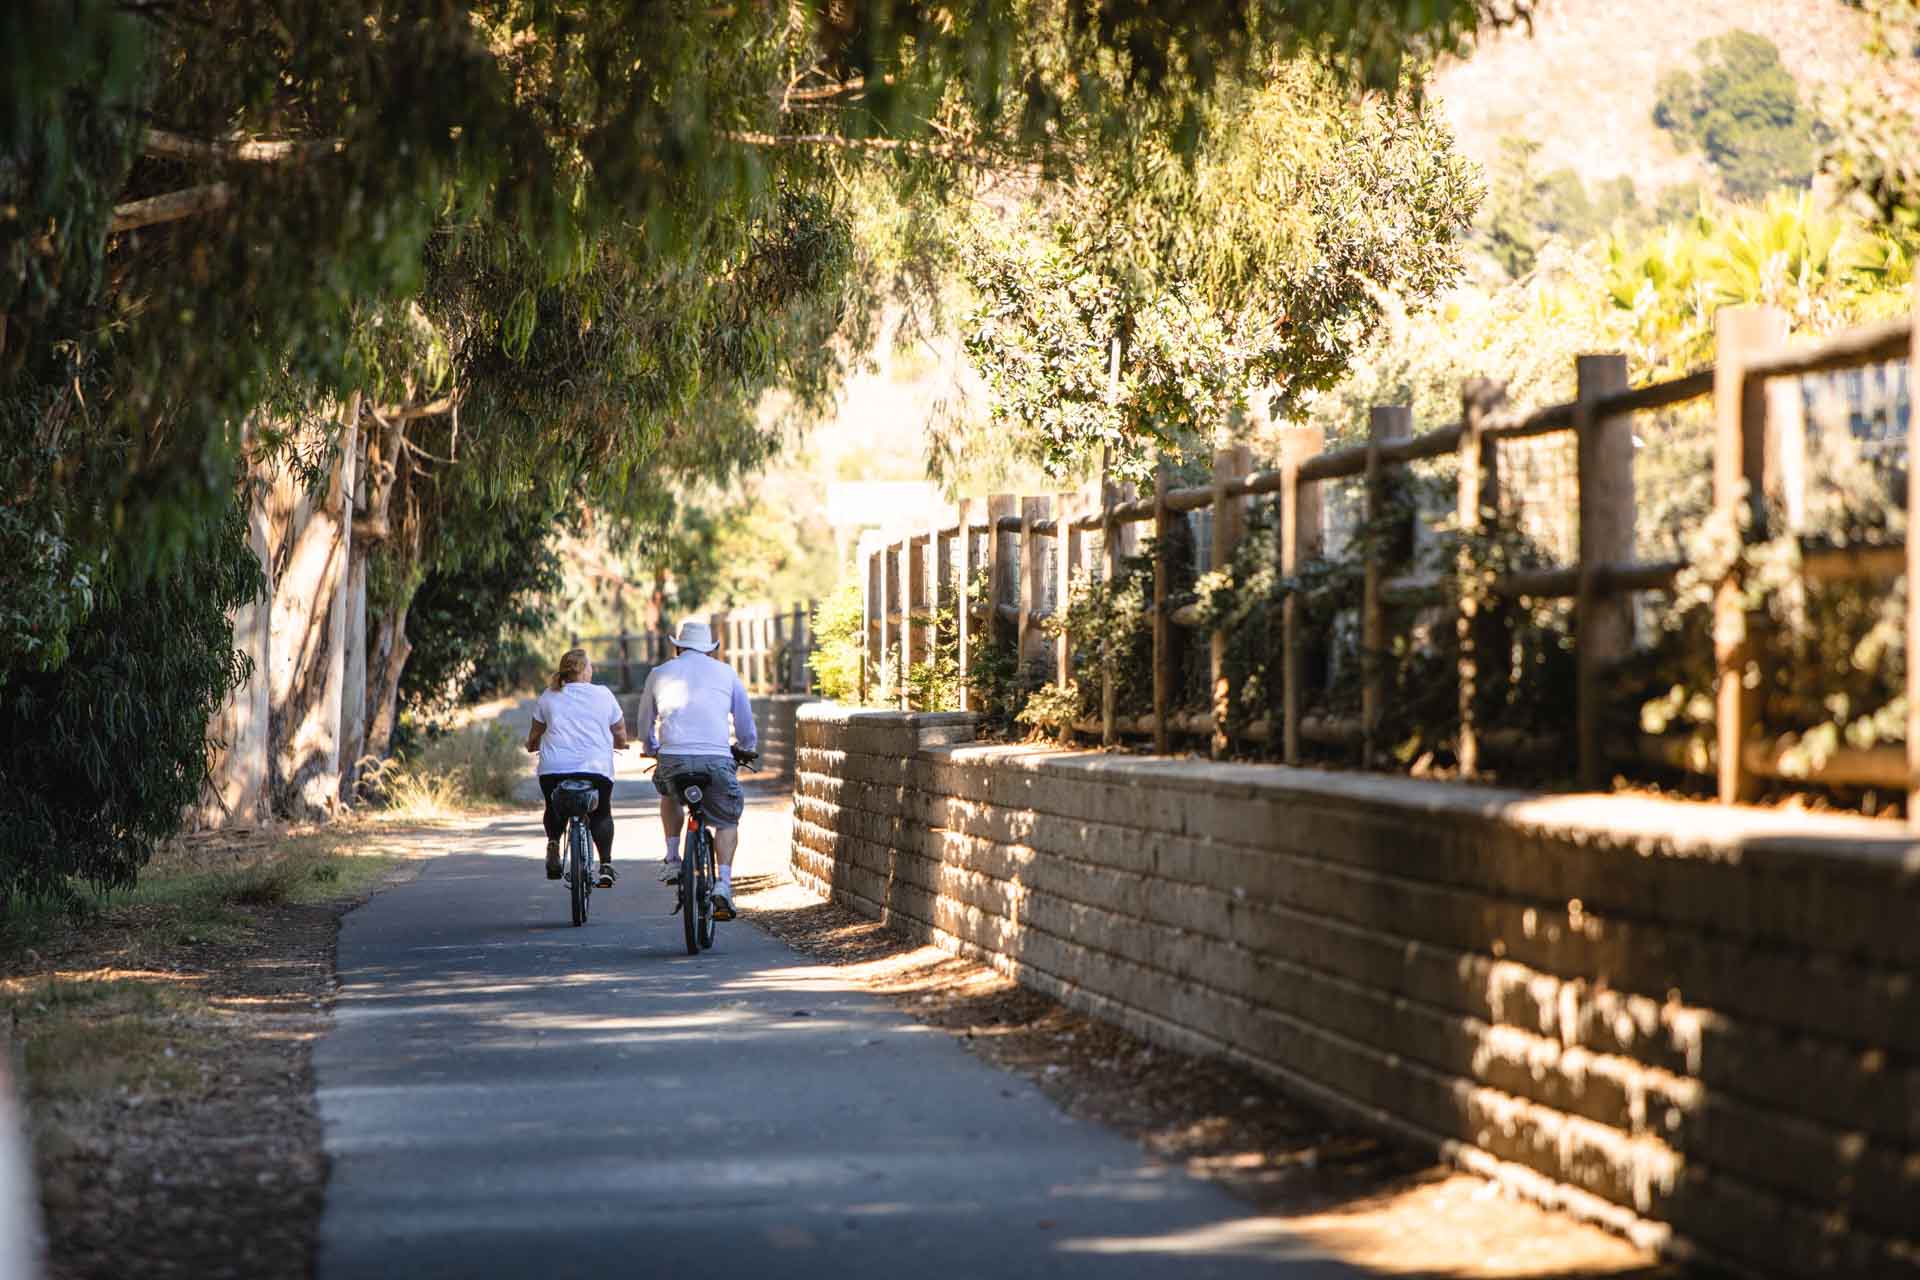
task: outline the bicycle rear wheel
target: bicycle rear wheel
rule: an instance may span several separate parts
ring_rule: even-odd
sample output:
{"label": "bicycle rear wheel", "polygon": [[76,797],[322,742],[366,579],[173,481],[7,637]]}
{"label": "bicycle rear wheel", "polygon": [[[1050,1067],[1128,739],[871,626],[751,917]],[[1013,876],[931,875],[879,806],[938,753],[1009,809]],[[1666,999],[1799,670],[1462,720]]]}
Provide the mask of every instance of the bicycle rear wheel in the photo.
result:
{"label": "bicycle rear wheel", "polygon": [[568,830],[570,894],[573,926],[583,926],[588,917],[588,903],[592,885],[588,854],[589,838],[584,823],[577,818],[570,821]]}
{"label": "bicycle rear wheel", "polygon": [[710,949],[715,942],[714,893],[717,883],[717,872],[713,840],[710,832],[704,828],[700,831],[698,854],[699,873],[697,897],[699,908],[697,936],[701,949]]}
{"label": "bicycle rear wheel", "polygon": [[701,949],[699,935],[700,893],[699,888],[700,842],[705,830],[695,830],[690,840],[691,848],[687,849],[683,858],[678,885],[680,913],[682,917],[685,945],[688,955],[697,955]]}

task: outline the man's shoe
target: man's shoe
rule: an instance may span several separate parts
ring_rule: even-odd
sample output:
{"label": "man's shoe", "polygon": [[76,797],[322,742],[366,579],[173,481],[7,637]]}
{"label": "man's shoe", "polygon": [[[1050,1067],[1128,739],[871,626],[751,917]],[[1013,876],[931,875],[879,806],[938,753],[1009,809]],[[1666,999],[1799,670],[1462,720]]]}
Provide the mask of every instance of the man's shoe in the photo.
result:
{"label": "man's shoe", "polygon": [[599,875],[597,887],[604,889],[613,887],[617,878],[617,874],[611,861],[602,860],[599,865]]}
{"label": "man's shoe", "polygon": [[729,894],[722,890],[716,888],[712,897],[714,920],[719,921],[731,921],[737,918],[737,914],[732,904]]}
{"label": "man's shoe", "polygon": [[562,876],[562,870],[559,847],[560,843],[558,839],[549,839],[546,844],[546,875],[549,880],[559,880]]}
{"label": "man's shoe", "polygon": [[683,864],[681,858],[669,858],[663,860],[660,881],[664,883],[677,883],[680,877]]}

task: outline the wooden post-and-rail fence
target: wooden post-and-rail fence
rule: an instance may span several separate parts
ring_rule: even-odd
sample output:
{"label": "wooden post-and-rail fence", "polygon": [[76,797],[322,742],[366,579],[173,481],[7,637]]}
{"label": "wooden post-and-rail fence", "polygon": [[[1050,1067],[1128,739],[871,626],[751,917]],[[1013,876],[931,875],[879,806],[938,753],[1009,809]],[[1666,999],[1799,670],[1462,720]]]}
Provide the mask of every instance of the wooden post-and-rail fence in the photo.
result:
{"label": "wooden post-and-rail fence", "polygon": [[[1855,329],[1813,345],[1788,346],[1783,312],[1740,306],[1719,313],[1715,365],[1669,381],[1629,389],[1624,355],[1580,356],[1575,400],[1524,413],[1508,405],[1502,384],[1481,378],[1463,383],[1461,420],[1418,435],[1405,407],[1375,408],[1366,443],[1328,451],[1313,428],[1285,432],[1279,467],[1256,472],[1244,447],[1220,450],[1207,486],[1172,488],[1164,464],[1151,497],[1104,486],[1101,492],[963,501],[927,528],[867,536],[861,548],[867,647],[861,699],[907,705],[906,665],[930,661],[943,608],[949,610],[964,691],[984,636],[1045,667],[1062,686],[1073,678],[1077,637],[1046,638],[1041,626],[1083,576],[1114,578],[1142,523],[1154,524],[1153,711],[1136,717],[1117,713],[1112,664],[1101,654],[1100,717],[1072,727],[1109,745],[1128,735],[1150,736],[1163,753],[1176,735],[1206,738],[1215,756],[1229,752],[1227,635],[1215,630],[1207,636],[1210,707],[1176,709],[1176,629],[1203,626],[1198,605],[1168,606],[1173,524],[1187,512],[1212,511],[1211,563],[1224,567],[1247,532],[1250,499],[1272,498],[1280,569],[1288,577],[1322,550],[1326,483],[1358,480],[1367,522],[1380,513],[1394,475],[1422,459],[1457,459],[1457,526],[1467,535],[1491,531],[1501,516],[1503,450],[1520,441],[1572,434],[1576,454],[1577,551],[1569,565],[1506,572],[1493,579],[1479,601],[1570,600],[1577,689],[1573,716],[1581,784],[1603,786],[1611,763],[1605,734],[1605,672],[1633,648],[1635,592],[1671,590],[1686,565],[1636,559],[1633,415],[1712,397],[1715,518],[1763,539],[1767,494],[1779,494],[1783,471],[1804,473],[1803,441],[1769,421],[1768,383],[1905,359],[1909,387],[1920,374],[1920,326],[1913,317]],[[1309,741],[1355,748],[1370,767],[1382,761],[1381,718],[1390,690],[1388,604],[1435,597],[1444,584],[1438,575],[1402,572],[1364,539],[1365,571],[1359,600],[1362,712],[1356,721],[1310,716],[1304,609],[1291,595],[1281,606],[1279,679],[1270,714],[1232,728],[1232,737],[1272,743],[1285,763],[1298,763]],[[1743,620],[1746,597],[1737,563],[1719,585],[1715,602],[1716,746],[1712,761],[1722,802],[1750,800],[1762,779],[1787,776],[1780,746],[1761,732]],[[1920,826],[1920,592],[1911,592],[1908,605],[1907,735],[1905,748],[1839,749],[1805,775],[1812,781],[1900,790]],[[1483,667],[1507,657],[1503,614],[1464,593],[1457,612],[1460,772],[1474,777],[1492,740],[1478,705]],[[1802,570],[1808,579],[1888,580],[1920,572],[1919,532],[1903,544],[1807,549]],[[1908,465],[1908,527],[1920,531],[1920,469]],[[1920,420],[1920,388],[1914,389],[1903,442],[1911,461]],[[1649,739],[1637,753],[1680,763]]]}
{"label": "wooden post-and-rail fence", "polygon": [[[712,613],[708,620],[719,646],[712,655],[733,665],[751,694],[808,694],[813,692],[813,674],[808,661],[815,644],[812,628],[816,602],[783,606],[763,604]],[[574,638],[573,644],[587,649],[605,683],[621,692],[638,692],[651,668],[673,657],[669,631],[660,630]]]}

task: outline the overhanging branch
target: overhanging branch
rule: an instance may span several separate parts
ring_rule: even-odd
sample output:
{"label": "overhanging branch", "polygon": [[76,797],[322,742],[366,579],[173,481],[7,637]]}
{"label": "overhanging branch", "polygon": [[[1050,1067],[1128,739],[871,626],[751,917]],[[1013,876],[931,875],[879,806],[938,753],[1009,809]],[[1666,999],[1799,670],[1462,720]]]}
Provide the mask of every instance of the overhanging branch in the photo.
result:
{"label": "overhanging branch", "polygon": [[273,163],[310,156],[337,154],[345,149],[343,139],[299,140],[215,140],[195,138],[159,129],[148,129],[141,150],[150,156],[207,162]]}
{"label": "overhanging branch", "polygon": [[109,234],[118,234],[148,226],[182,219],[221,208],[231,203],[233,192],[226,183],[217,182],[117,205],[109,229]]}

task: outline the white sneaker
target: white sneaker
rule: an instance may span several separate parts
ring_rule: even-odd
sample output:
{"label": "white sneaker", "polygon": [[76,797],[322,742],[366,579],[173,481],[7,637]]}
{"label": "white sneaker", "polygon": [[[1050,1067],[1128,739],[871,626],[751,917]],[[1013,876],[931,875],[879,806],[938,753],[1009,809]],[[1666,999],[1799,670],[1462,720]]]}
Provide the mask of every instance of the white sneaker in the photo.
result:
{"label": "white sneaker", "polygon": [[664,883],[672,883],[677,882],[680,876],[683,863],[681,859],[677,857],[663,858],[660,879]]}

